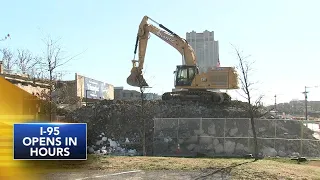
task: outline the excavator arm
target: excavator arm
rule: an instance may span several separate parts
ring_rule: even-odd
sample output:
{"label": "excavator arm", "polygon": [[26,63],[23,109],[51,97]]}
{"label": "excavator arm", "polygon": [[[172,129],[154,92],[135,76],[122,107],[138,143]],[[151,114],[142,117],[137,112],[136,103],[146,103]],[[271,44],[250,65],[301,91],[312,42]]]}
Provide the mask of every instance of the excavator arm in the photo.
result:
{"label": "excavator arm", "polygon": [[[148,85],[143,77],[142,72],[144,65],[145,56],[149,37],[150,36],[150,32],[158,37],[173,47],[178,51],[179,51],[186,65],[196,65],[196,57],[193,48],[189,45],[187,41],[176,34],[161,24],[158,23],[147,16],[144,16],[139,26],[138,34],[137,35],[134,53],[134,59],[132,60],[133,66],[131,70],[131,75],[127,79],[127,83],[132,86],[141,87],[147,87]],[[148,19],[152,21],[160,27],[160,28],[148,23]],[[138,60],[135,60],[137,49],[139,46],[139,55]]]}

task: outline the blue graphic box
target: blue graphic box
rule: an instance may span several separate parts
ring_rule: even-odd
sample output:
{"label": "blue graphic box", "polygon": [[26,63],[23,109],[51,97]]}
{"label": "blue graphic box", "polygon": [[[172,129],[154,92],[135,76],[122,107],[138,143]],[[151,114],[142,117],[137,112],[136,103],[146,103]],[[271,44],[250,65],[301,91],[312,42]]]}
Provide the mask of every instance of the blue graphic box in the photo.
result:
{"label": "blue graphic box", "polygon": [[87,160],[87,123],[18,123],[14,124],[13,135],[13,150],[14,160]]}

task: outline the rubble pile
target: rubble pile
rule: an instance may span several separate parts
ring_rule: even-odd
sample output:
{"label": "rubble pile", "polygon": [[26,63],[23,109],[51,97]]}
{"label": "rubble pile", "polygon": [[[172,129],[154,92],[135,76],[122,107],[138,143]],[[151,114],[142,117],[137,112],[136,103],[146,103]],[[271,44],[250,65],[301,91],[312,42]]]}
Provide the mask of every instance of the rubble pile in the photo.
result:
{"label": "rubble pile", "polygon": [[[143,120],[146,124],[146,138],[147,154],[166,154],[177,151],[178,145],[182,152],[195,152],[204,151],[208,154],[212,153],[217,154],[241,154],[250,152],[250,148],[253,144],[253,141],[238,137],[246,137],[252,134],[248,120],[244,121],[239,119],[225,122],[223,121],[203,120],[201,131],[198,119],[180,121],[179,128],[179,137],[176,137],[177,131],[175,121],[172,121],[173,124],[156,124],[156,130],[154,133],[154,123],[153,118],[244,118],[249,117],[241,107],[245,106],[245,103],[235,102],[227,106],[210,105],[191,102],[181,102],[173,101],[169,102],[161,101],[144,101],[143,108],[141,101],[117,101],[103,100],[91,106],[83,107],[72,112],[66,116],[67,120],[75,122],[84,122],[88,123],[88,150],[90,153],[115,154],[141,154],[134,151],[142,152],[141,142],[143,131]],[[257,121],[256,125],[258,137],[272,137],[276,134],[277,138],[295,139],[300,138],[300,127],[299,123],[288,121],[272,121]],[[300,141],[287,141],[261,140],[259,143],[260,151],[266,155],[277,155],[286,156],[299,151]],[[320,156],[320,145],[318,142],[304,141],[303,146],[304,153],[308,155]],[[304,139],[315,139],[311,130],[305,128],[304,135]],[[221,139],[224,135],[231,138]],[[110,142],[115,142],[117,146],[114,145]],[[227,127],[224,132],[224,124]]]}
{"label": "rubble pile", "polygon": [[[101,140],[97,140],[95,144],[90,144],[92,145],[88,146],[88,153],[94,154],[111,155],[109,154],[116,155],[123,155],[121,156],[127,155],[131,156],[138,155],[136,150],[134,149],[128,149],[124,147],[121,147],[120,143],[119,145],[119,142],[114,141],[109,138],[106,137],[104,133],[102,133],[96,138]],[[130,143],[127,137],[125,143],[125,144],[129,144]]]}

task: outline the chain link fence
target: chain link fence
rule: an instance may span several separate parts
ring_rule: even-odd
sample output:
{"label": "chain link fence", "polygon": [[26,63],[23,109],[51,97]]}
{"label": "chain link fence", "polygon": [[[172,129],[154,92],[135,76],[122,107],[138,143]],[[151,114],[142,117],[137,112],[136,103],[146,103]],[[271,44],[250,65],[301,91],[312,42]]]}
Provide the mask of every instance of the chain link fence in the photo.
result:
{"label": "chain link fence", "polygon": [[[156,156],[194,156],[198,155],[213,156],[241,156],[254,153],[254,145],[253,136],[250,119],[246,118],[154,118],[153,154]],[[278,156],[282,157],[299,156],[299,155],[307,157],[319,158],[320,154],[319,125],[320,121],[307,121],[275,119],[256,119],[255,124],[258,140],[258,145],[259,153],[264,156]]]}

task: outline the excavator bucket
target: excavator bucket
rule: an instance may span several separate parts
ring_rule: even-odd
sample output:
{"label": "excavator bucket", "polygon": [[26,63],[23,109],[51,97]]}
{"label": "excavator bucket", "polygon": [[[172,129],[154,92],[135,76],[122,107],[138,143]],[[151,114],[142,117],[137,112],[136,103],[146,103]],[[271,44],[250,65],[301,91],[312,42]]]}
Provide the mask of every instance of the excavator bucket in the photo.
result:
{"label": "excavator bucket", "polygon": [[143,75],[140,74],[133,71],[131,71],[131,73],[129,77],[127,79],[127,84],[132,85],[130,86],[141,87],[148,87],[148,85],[145,80],[143,76]]}

